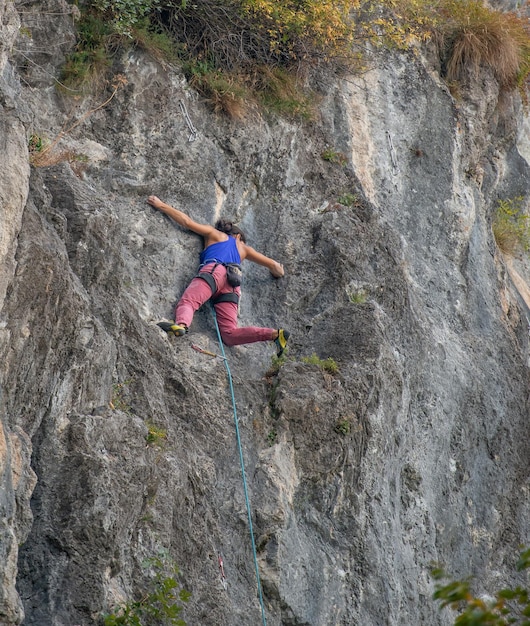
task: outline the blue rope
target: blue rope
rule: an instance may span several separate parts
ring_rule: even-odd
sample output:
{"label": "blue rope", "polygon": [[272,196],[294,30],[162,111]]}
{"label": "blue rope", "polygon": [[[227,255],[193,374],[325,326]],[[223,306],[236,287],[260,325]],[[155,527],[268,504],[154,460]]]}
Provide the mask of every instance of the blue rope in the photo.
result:
{"label": "blue rope", "polygon": [[263,626],[266,626],[266,621],[261,582],[260,578],[255,541],[252,521],[250,504],[247,485],[242,447],[234,392],[231,373],[228,361],[226,357],[215,310],[214,305],[211,303],[211,309],[216,328],[217,335],[228,379],[232,403],[235,426],[243,484],[252,548],[258,591],[259,601],[260,603]]}

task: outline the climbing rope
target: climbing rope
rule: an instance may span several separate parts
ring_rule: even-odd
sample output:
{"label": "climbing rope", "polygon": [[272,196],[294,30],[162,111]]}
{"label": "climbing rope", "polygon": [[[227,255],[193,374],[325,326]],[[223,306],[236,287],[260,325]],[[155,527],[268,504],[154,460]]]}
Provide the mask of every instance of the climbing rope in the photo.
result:
{"label": "climbing rope", "polygon": [[243,484],[247,512],[252,548],[258,590],[258,594],[261,610],[263,626],[266,626],[266,621],[261,582],[259,572],[254,534],[253,529],[250,504],[248,494],[247,483],[245,473],[244,461],[237,414],[235,398],[231,373],[228,361],[226,357],[215,310],[212,303],[211,308],[221,352],[227,374],[232,403],[236,434]]}

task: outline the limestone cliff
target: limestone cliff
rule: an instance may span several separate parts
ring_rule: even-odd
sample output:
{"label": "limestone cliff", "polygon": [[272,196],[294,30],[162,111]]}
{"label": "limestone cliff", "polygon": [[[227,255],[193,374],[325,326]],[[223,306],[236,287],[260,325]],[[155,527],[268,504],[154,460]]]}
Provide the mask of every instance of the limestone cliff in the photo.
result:
{"label": "limestone cliff", "polygon": [[[263,116],[236,123],[212,113],[176,68],[164,67],[140,51],[126,53],[118,70],[126,80],[106,106],[95,110],[109,93],[74,100],[56,89],[55,79],[75,39],[74,8],[60,0],[0,2],[0,366],[0,574],[0,622],[7,625],[66,626],[97,624],[102,614],[142,591],[146,576],[141,563],[164,548],[181,569],[183,585],[193,594],[182,616],[190,626],[254,626],[261,621],[229,391],[223,362],[193,351],[192,342],[217,353],[215,329],[207,307],[196,315],[190,336],[169,340],[156,326],[157,319],[171,317],[173,304],[196,270],[201,241],[151,208],[145,199],[152,192],[204,223],[226,214],[239,222],[255,248],[285,264],[286,277],[275,281],[264,268],[247,263],[239,323],[288,328],[293,335],[288,360],[276,373],[270,371],[273,345],[258,344],[226,349],[234,383],[267,620],[270,626],[449,624],[451,617],[433,604],[429,563],[440,560],[457,576],[477,575],[481,591],[511,581],[519,544],[529,542],[528,305],[524,298],[526,267],[512,261],[514,282],[492,236],[491,221],[498,199],[528,196],[530,151],[527,119],[517,93],[504,96],[488,73],[472,78],[456,100],[442,82],[434,56],[378,53],[364,75],[322,81],[318,121],[303,124]],[[72,126],[57,145],[64,157],[45,167],[29,167],[28,143],[32,134],[53,139]],[[339,364],[335,375],[302,360],[313,354]],[[345,156],[345,163],[321,158],[326,149]],[[222,585],[217,557],[222,554],[228,587]],[[148,442],[149,424],[167,436]]]}

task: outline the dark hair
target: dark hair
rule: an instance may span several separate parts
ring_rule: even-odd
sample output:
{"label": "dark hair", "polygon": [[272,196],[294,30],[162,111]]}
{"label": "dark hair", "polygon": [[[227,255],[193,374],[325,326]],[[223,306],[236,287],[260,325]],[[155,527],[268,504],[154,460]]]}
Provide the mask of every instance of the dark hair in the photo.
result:
{"label": "dark hair", "polygon": [[242,230],[231,222],[227,220],[221,219],[216,222],[215,227],[218,230],[232,236],[240,235],[243,242],[246,243],[246,238]]}

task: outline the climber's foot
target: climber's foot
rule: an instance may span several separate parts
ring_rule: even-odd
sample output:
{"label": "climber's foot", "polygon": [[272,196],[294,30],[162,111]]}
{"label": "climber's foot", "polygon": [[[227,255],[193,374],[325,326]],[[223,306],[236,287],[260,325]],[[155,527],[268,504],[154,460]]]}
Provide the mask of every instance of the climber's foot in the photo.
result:
{"label": "climber's foot", "polygon": [[290,332],[284,329],[278,329],[278,336],[274,341],[277,347],[277,357],[281,357],[287,345],[287,342],[290,336]]}
{"label": "climber's foot", "polygon": [[185,335],[188,331],[187,327],[182,324],[177,324],[174,322],[162,321],[157,323],[158,326],[169,335],[180,336]]}

